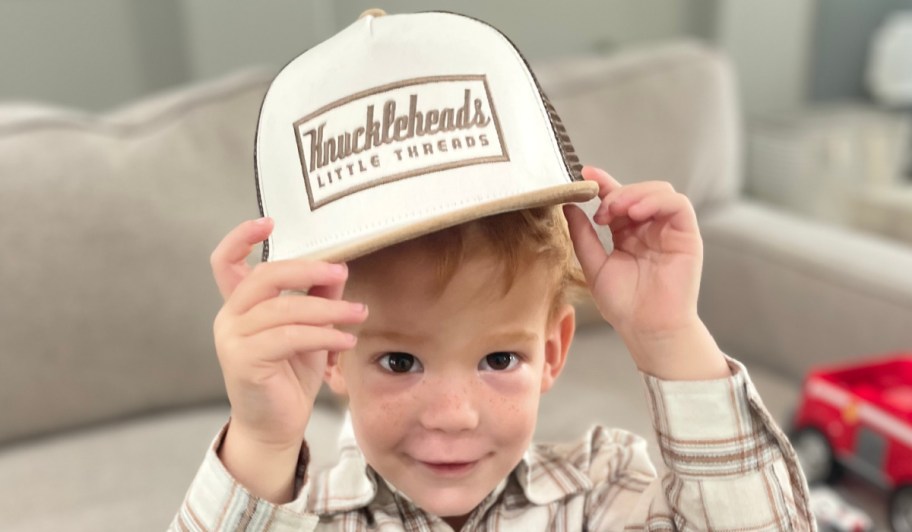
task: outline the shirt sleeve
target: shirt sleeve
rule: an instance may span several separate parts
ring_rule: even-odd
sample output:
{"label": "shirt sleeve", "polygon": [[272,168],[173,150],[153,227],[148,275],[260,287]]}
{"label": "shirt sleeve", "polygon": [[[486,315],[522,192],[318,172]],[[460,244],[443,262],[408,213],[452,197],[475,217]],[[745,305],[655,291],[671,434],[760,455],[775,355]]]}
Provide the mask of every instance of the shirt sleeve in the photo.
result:
{"label": "shirt sleeve", "polygon": [[625,530],[704,530],[797,531],[816,530],[816,524],[809,509],[807,485],[790,442],[765,408],[743,365],[728,358],[732,377],[706,381],[665,381],[643,373],[648,404],[667,473],[651,482],[633,501],[633,512],[627,518]]}
{"label": "shirt sleeve", "polygon": [[196,532],[225,530],[255,532],[305,532],[315,530],[319,517],[304,511],[307,495],[304,483],[309,456],[306,444],[302,445],[297,466],[295,488],[296,498],[287,504],[277,505],[253,496],[231,475],[217,456],[217,452],[222,442],[228,425],[226,424],[220,431],[206,452],[203,462],[191,484],[180,508],[170,525],[169,532]]}

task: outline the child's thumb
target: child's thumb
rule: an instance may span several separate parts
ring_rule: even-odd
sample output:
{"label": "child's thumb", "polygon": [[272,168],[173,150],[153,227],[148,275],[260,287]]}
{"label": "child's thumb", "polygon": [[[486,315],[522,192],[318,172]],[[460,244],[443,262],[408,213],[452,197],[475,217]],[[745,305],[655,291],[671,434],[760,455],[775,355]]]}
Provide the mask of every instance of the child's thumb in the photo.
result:
{"label": "child's thumb", "polygon": [[594,282],[596,276],[608,256],[597,234],[588,217],[579,207],[569,204],[563,205],[563,211],[568,222],[569,231],[575,252],[586,278],[590,285]]}

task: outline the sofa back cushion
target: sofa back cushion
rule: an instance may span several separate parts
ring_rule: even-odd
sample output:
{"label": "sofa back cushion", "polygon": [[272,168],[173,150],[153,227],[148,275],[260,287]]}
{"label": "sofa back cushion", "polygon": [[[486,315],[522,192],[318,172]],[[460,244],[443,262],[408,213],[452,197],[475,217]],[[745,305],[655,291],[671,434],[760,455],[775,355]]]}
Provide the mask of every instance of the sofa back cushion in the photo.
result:
{"label": "sofa back cushion", "polygon": [[208,256],[224,234],[241,220],[258,216],[253,169],[253,141],[259,106],[271,77],[267,72],[249,71],[212,83],[170,93],[100,118],[45,107],[0,105],[0,243],[6,254],[0,265],[3,290],[0,311],[0,442],[147,411],[225,398],[212,340],[212,320],[222,302],[210,274]]}
{"label": "sofa back cushion", "polygon": [[731,66],[722,55],[702,44],[690,41],[675,41],[625,50],[611,55],[551,60],[532,65],[537,77],[564,123],[582,163],[602,167],[623,183],[656,180],[670,181],[677,191],[685,193],[694,204],[698,212],[712,204],[731,200],[741,188],[740,166],[741,126]]}

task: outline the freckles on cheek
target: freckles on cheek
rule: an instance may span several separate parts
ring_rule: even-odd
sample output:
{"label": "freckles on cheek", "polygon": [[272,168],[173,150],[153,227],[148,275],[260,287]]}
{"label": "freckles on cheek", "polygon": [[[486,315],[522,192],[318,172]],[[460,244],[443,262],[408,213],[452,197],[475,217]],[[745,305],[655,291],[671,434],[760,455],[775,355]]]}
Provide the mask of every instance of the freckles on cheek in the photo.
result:
{"label": "freckles on cheek", "polygon": [[375,406],[376,410],[373,419],[373,424],[381,431],[389,430],[402,425],[406,422],[406,414],[399,400],[389,399],[380,399]]}
{"label": "freckles on cheek", "polygon": [[492,392],[489,398],[489,406],[492,412],[496,412],[502,427],[510,432],[519,433],[531,432],[534,428],[538,410],[540,386],[531,372],[525,372],[521,370],[510,374],[494,375],[489,382]]}
{"label": "freckles on cheek", "polygon": [[371,400],[369,397],[366,404],[351,404],[352,421],[355,427],[358,440],[369,459],[377,459],[377,453],[397,447],[403,436],[407,433],[408,423],[407,415],[403,412],[397,401],[380,399]]}
{"label": "freckles on cheek", "polygon": [[531,442],[534,434],[537,418],[537,402],[533,397],[525,400],[503,396],[491,398],[491,419],[495,422],[489,424],[489,436],[497,443],[497,447],[504,453],[518,459]]}
{"label": "freckles on cheek", "polygon": [[357,415],[363,428],[382,439],[397,432],[397,429],[409,424],[409,412],[408,405],[414,404],[416,399],[412,389],[400,382],[394,381],[405,379],[373,378],[368,377],[363,380],[357,399],[353,398],[352,405],[353,415]]}

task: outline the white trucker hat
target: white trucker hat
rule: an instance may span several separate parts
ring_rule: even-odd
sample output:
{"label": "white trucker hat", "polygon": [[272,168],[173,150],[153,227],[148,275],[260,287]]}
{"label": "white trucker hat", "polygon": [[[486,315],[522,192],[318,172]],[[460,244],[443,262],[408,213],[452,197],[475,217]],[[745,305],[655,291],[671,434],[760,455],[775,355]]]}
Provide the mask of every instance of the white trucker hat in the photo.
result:
{"label": "white trucker hat", "polygon": [[531,207],[588,200],[597,194],[597,183],[582,180],[580,164],[564,128],[522,56],[505,36],[486,23],[461,15],[439,12],[387,15],[380,10],[369,10],[347,28],[294,59],[276,76],[264,97],[257,126],[255,153],[257,192],[261,214],[275,219],[275,228],[263,248],[264,262],[303,257],[332,261],[349,260],[384,247],[480,217]]}

